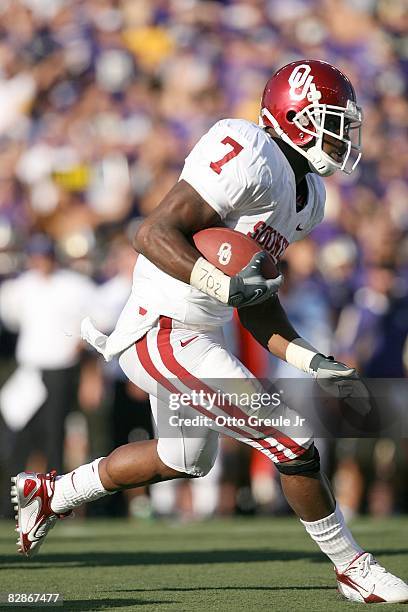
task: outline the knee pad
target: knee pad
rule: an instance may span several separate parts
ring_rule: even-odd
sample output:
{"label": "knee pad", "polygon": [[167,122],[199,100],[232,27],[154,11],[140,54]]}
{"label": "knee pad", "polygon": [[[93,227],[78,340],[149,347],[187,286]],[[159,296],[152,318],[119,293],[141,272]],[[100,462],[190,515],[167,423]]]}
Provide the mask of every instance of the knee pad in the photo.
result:
{"label": "knee pad", "polygon": [[[316,473],[320,471],[320,456],[317,448],[313,445],[305,454],[308,458],[304,459],[300,458],[296,460],[275,464],[279,472],[286,475],[306,475]],[[311,459],[310,454],[312,454]]]}

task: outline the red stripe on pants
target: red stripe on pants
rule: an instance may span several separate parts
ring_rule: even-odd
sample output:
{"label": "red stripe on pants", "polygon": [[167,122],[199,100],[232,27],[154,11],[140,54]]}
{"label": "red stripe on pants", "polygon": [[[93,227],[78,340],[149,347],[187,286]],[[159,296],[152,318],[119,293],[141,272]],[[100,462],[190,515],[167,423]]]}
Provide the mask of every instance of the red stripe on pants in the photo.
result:
{"label": "red stripe on pants", "polygon": [[[158,335],[158,349],[164,364],[168,370],[172,372],[177,378],[187,386],[195,390],[202,390],[207,393],[214,394],[214,390],[209,387],[199,379],[196,378],[181,365],[175,358],[173,348],[170,341],[171,329],[169,325],[170,318],[160,317],[160,329]],[[295,454],[301,454],[307,450],[299,446],[293,441],[274,428],[266,429],[262,428],[256,431],[265,435],[271,435]],[[284,462],[292,460],[263,438],[253,438],[254,440],[265,449],[270,451],[275,455],[279,462]],[[248,416],[242,410],[235,406],[231,406],[229,411],[225,406],[215,405],[219,408],[231,416],[235,416],[247,420]],[[248,438],[252,435],[244,430],[240,430],[245,432],[243,437]],[[226,427],[235,431],[238,429],[232,426]],[[278,433],[278,437],[274,435]]]}
{"label": "red stripe on pants", "polygon": [[[155,366],[150,356],[147,343],[147,334],[135,343],[136,352],[141,364],[147,373],[169,391],[178,395],[180,394],[180,392]],[[211,412],[200,406],[195,405],[194,409],[211,419],[211,420],[215,421],[215,417]],[[231,426],[229,428],[240,436],[240,437],[248,439],[248,433],[237,427]],[[279,451],[274,452],[270,446],[261,444],[262,440],[254,440],[257,442],[267,450],[276,456],[279,461],[278,453],[280,455]],[[287,460],[286,456],[284,460]]]}

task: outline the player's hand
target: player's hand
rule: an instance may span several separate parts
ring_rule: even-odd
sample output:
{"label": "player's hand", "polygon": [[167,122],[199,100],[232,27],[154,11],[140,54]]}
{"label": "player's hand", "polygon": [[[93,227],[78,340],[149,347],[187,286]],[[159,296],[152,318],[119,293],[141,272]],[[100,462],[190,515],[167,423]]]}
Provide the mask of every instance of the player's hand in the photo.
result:
{"label": "player's hand", "polygon": [[321,354],[317,354],[312,360],[310,366],[313,375],[322,389],[339,399],[344,399],[347,404],[362,416],[368,415],[372,408],[369,391],[355,369],[335,360],[333,357],[326,357]]}
{"label": "player's hand", "polygon": [[245,268],[244,268],[236,275],[232,277],[230,281],[228,304],[234,307],[248,306],[257,304],[267,299],[277,292],[283,281],[283,276],[281,275],[273,279],[265,279],[261,273],[262,262],[266,256],[266,252],[260,252],[255,254]]}

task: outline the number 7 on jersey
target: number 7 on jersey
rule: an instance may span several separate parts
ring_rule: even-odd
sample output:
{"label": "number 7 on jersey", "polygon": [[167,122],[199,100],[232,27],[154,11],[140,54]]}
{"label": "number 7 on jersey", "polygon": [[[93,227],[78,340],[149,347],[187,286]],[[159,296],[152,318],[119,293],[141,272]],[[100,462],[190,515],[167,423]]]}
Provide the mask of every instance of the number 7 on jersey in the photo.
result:
{"label": "number 7 on jersey", "polygon": [[210,165],[211,169],[218,174],[220,174],[222,170],[222,166],[229,161],[238,155],[242,151],[243,147],[231,137],[227,136],[221,142],[225,145],[230,145],[232,148],[232,150],[225,154],[219,161],[211,162]]}

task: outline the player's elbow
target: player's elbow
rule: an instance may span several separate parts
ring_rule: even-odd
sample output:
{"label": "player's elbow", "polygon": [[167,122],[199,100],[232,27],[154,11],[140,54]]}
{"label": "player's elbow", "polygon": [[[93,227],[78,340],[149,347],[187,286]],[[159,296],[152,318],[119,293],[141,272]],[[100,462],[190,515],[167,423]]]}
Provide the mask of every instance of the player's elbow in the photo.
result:
{"label": "player's elbow", "polygon": [[132,244],[135,251],[144,255],[147,255],[149,248],[149,246],[152,242],[151,232],[151,228],[150,224],[145,220],[139,227],[133,239]]}
{"label": "player's elbow", "polygon": [[144,256],[154,262],[158,251],[167,244],[169,243],[169,235],[172,230],[173,232],[173,226],[165,222],[154,220],[146,219],[138,229],[133,240],[133,246],[136,251]]}

